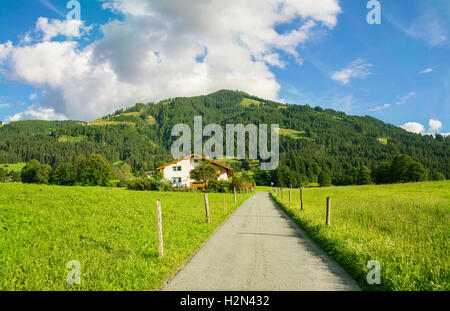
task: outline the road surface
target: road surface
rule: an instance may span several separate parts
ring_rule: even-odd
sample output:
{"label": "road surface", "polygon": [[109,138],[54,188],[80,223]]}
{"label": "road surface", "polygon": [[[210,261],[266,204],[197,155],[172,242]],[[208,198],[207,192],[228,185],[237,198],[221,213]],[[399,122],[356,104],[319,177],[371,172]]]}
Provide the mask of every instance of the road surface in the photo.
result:
{"label": "road surface", "polygon": [[277,206],[268,193],[259,192],[242,204],[223,225],[173,277],[165,283],[162,290],[189,291],[205,290],[210,291],[232,291],[236,290],[249,291],[276,291],[280,290],[293,291],[310,290],[314,291],[333,290],[360,290],[356,282],[333,260],[319,247]]}

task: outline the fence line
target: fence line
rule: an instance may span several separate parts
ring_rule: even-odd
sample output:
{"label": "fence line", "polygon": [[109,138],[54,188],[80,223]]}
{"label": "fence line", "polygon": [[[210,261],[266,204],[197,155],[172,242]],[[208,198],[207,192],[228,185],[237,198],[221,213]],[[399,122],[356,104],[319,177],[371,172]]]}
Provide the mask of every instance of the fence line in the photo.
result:
{"label": "fence line", "polygon": [[[60,251],[52,253],[48,255],[31,260],[27,262],[16,265],[11,266],[0,270],[0,273],[4,273],[9,270],[15,269],[23,266],[46,259],[52,258],[63,254],[68,253],[77,249],[87,247],[92,244],[104,242],[105,240],[109,239],[114,236],[122,234],[127,234],[133,231],[138,230],[147,225],[147,223],[144,223],[139,226],[126,231],[115,232],[109,235],[105,236],[101,238],[103,241],[96,240],[92,239],[91,241],[86,241],[80,242],[77,246]],[[93,218],[96,214],[97,210],[97,205],[92,216]],[[144,219],[148,219],[145,216]]]}
{"label": "fence line", "polygon": [[[406,224],[410,224],[414,226],[419,226],[428,228],[433,229],[444,229],[448,227],[444,225],[429,226],[431,225],[425,225],[418,223],[410,222],[397,219],[396,218],[395,222],[388,220],[384,218],[377,218],[376,220],[387,222],[393,224],[394,224],[397,222],[405,223]],[[300,197],[301,210],[303,210],[303,189],[300,189],[300,193],[301,199]],[[281,195],[281,199],[283,203],[283,198]],[[276,193],[274,194],[277,196],[278,196]],[[450,215],[446,215],[447,217]],[[282,187],[281,190],[282,192]]]}

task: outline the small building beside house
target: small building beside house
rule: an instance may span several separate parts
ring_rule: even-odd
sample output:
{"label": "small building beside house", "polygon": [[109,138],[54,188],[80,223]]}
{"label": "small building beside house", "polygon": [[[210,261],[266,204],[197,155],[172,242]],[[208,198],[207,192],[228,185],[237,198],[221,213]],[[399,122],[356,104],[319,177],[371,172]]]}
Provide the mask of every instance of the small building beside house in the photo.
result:
{"label": "small building beside house", "polygon": [[148,178],[150,178],[154,177],[154,172],[152,171],[146,171],[145,174]]}
{"label": "small building beside house", "polygon": [[198,188],[202,188],[206,185],[200,183],[196,183],[191,177],[191,171],[196,167],[206,161],[207,161],[215,167],[218,180],[226,181],[230,178],[234,176],[234,172],[231,166],[197,154],[192,154],[190,155],[167,164],[156,169],[158,171],[162,171],[164,178],[170,182],[171,182],[174,187],[185,188],[189,188],[193,187]]}

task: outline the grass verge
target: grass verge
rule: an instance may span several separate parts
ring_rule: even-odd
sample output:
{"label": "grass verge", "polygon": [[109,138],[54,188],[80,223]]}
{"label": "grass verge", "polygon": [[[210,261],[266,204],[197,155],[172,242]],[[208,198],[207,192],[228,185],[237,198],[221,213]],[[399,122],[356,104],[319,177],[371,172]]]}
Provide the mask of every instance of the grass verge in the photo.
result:
{"label": "grass verge", "polygon": [[[211,224],[206,224],[203,193],[141,192],[95,187],[68,187],[16,184],[0,184],[0,290],[155,290],[194,254],[196,250],[248,196],[238,197],[237,204],[233,200],[233,194],[226,194],[226,210],[223,209],[222,194],[208,193],[211,218]],[[162,205],[164,247],[164,259],[158,257],[157,240],[156,199],[161,199]],[[81,265],[81,285],[69,285],[65,278],[72,269],[67,267],[68,261],[77,260]]]}
{"label": "grass verge", "polygon": [[[300,211],[300,199],[299,190],[292,190],[290,204],[288,189],[284,189],[283,197],[272,192],[272,196],[279,206],[298,224],[359,283],[364,290],[450,290],[449,253],[450,181],[438,182],[375,186],[334,187],[303,190],[304,202],[304,211]],[[365,279],[369,270],[366,265],[371,260],[377,260],[381,265],[381,285],[369,285]],[[331,227],[325,226],[326,204],[326,197],[331,197]]]}

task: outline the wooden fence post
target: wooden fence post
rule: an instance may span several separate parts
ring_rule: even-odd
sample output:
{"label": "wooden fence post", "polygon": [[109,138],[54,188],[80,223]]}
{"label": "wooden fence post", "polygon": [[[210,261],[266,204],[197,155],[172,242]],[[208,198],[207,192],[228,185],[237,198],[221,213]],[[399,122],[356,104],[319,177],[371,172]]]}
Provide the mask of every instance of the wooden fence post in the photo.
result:
{"label": "wooden fence post", "polygon": [[283,200],[283,188],[280,188],[281,194],[281,200]]}
{"label": "wooden fence post", "polygon": [[289,203],[292,203],[291,193],[291,189],[289,189]]}
{"label": "wooden fence post", "polygon": [[331,218],[330,220],[331,214],[331,198],[329,197],[327,197],[327,202],[326,219],[326,225],[329,226],[330,226]]}
{"label": "wooden fence post", "polygon": [[236,188],[235,187],[233,188],[234,194],[234,203],[238,202],[237,201],[236,194]]}
{"label": "wooden fence post", "polygon": [[210,214],[209,209],[208,194],[205,193],[204,196],[205,203],[206,215],[207,222],[209,225],[210,221]]}
{"label": "wooden fence post", "polygon": [[303,210],[303,191],[301,186],[300,188],[300,206],[302,212]]}
{"label": "wooden fence post", "polygon": [[225,191],[223,194],[223,203],[224,213],[226,210],[226,200]]}
{"label": "wooden fence post", "polygon": [[159,254],[160,258],[163,258],[163,242],[162,223],[161,202],[160,200],[159,200],[157,200],[157,216],[158,234],[158,246]]}

